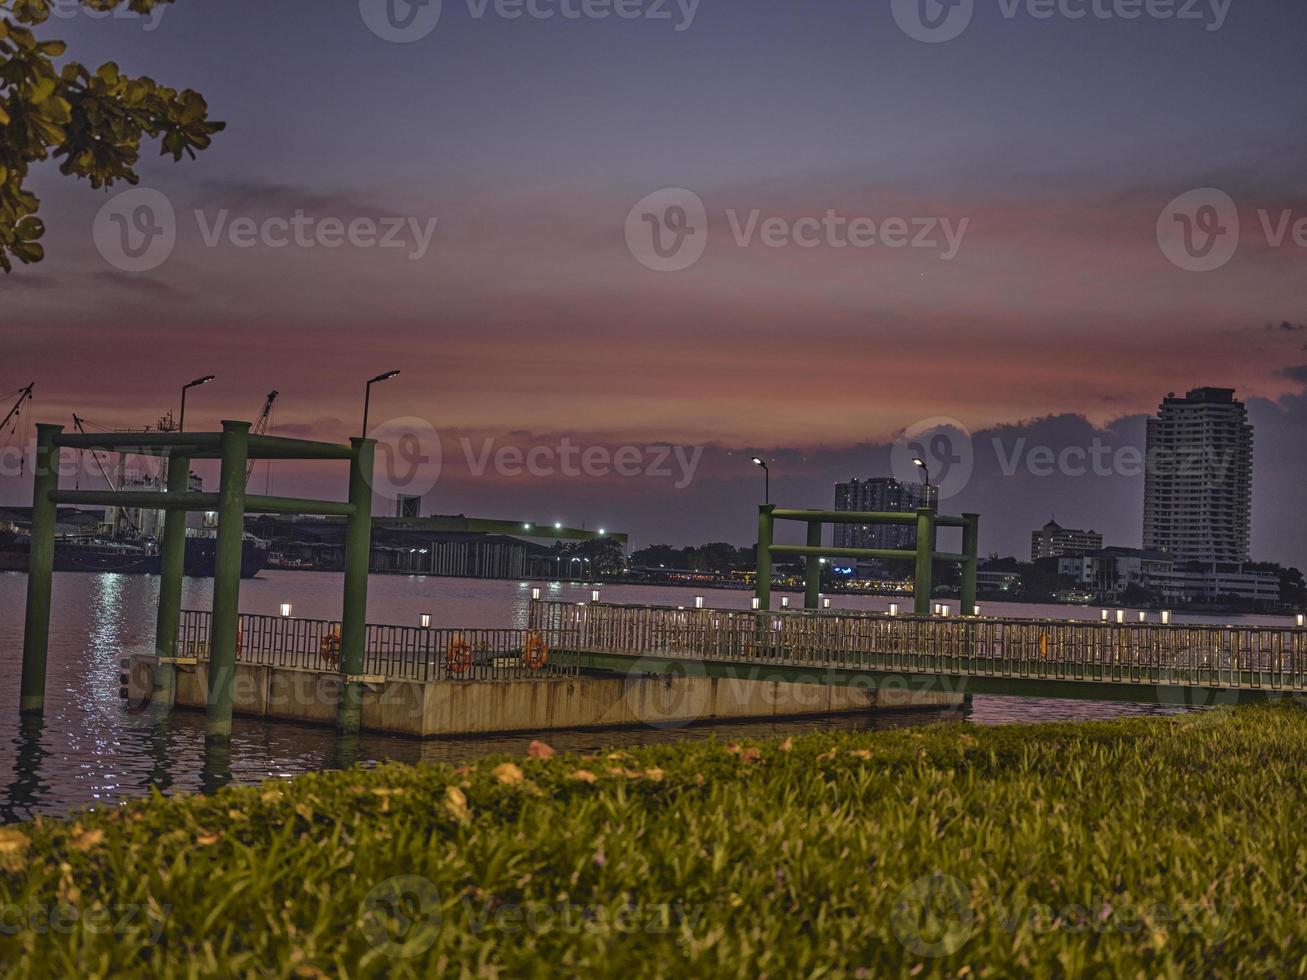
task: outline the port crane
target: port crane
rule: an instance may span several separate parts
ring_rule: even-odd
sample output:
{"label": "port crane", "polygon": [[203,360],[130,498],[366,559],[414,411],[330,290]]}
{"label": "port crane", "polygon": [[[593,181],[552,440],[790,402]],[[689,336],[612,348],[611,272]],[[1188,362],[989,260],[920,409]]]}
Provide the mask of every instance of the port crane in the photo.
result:
{"label": "port crane", "polygon": [[[267,396],[261,412],[251,431],[252,435],[258,436],[266,433],[274,404],[279,396],[278,390],[272,390]],[[253,474],[257,460],[251,459],[247,464],[246,481],[247,486]]]}
{"label": "port crane", "polygon": [[3,431],[6,426],[19,414],[25,402],[31,399],[34,383],[32,383],[19,391],[19,398],[0,423],[0,431]]}

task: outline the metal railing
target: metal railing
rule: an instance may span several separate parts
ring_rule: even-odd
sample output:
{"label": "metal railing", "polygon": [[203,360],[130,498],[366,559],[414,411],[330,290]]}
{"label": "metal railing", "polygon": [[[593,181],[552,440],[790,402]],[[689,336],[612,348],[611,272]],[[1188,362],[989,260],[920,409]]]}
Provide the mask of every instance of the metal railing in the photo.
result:
{"label": "metal railing", "polygon": [[[493,681],[550,678],[578,673],[574,638],[561,629],[462,629],[367,625],[363,674],[418,681],[446,680]],[[331,672],[339,671],[340,622],[247,614],[240,614],[237,662]],[[185,609],[182,614],[177,651],[179,657],[209,658],[211,612]]]}
{"label": "metal railing", "polygon": [[536,602],[531,614],[534,627],[572,637],[581,651],[695,660],[736,661],[820,667],[1165,685],[1264,686],[1297,691],[1307,689],[1307,629],[1293,628],[950,617],[891,616],[877,613],[821,611],[749,611]]}

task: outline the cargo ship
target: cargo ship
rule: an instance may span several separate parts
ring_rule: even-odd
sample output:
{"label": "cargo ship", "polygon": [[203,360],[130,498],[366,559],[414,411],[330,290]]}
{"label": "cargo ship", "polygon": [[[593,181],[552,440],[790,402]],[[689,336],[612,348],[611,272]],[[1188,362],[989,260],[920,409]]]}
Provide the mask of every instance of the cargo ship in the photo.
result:
{"label": "cargo ship", "polygon": [[[158,575],[161,570],[161,557],[156,543],[106,538],[58,540],[55,545],[54,570],[64,572]],[[190,531],[186,540],[184,574],[193,577],[213,577],[216,554],[216,534]],[[267,565],[269,545],[265,541],[246,532],[242,544],[241,578],[253,578]],[[0,570],[27,570],[29,538],[20,535],[7,547],[0,550]]]}

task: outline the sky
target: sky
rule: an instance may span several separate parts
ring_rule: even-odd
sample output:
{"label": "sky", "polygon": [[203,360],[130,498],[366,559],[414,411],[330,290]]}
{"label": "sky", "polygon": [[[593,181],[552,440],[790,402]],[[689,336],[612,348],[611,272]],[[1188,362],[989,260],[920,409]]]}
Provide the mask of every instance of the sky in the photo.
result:
{"label": "sky", "polygon": [[[337,441],[358,433],[365,379],[388,369],[403,373],[375,389],[371,417],[391,465],[377,493],[420,492],[426,510],[627,530],[636,544],[752,540],[762,484],[753,454],[769,459],[773,501],[830,507],[837,478],[916,475],[892,449],[941,418],[964,437],[971,476],[949,488],[943,507],[982,513],[982,551],[1021,555],[1044,520],[1104,531],[1111,544],[1140,544],[1143,480],[1123,450],[1143,445],[1143,420],[1168,392],[1209,385],[1237,388],[1256,427],[1253,558],[1306,564],[1307,540],[1299,497],[1307,472],[1307,111],[1306,6],[1293,0],[996,0],[855,2],[458,0],[411,8],[404,0],[182,0],[156,17],[93,18],[68,5],[41,32],[70,42],[69,56],[201,91],[228,128],[198,160],[175,164],[143,152],[140,189],[99,192],[38,166],[48,259],[0,278],[0,393],[36,381],[35,419],[144,427],[175,406],[182,383],[209,372],[219,379],[189,396],[188,428],[255,417],[268,390],[278,389],[275,432]],[[344,493],[342,473],[285,463],[263,478],[279,492]],[[1030,466],[1037,445],[1064,460],[1108,446],[1107,467]],[[0,467],[0,501],[25,502],[30,481],[9,462]]]}

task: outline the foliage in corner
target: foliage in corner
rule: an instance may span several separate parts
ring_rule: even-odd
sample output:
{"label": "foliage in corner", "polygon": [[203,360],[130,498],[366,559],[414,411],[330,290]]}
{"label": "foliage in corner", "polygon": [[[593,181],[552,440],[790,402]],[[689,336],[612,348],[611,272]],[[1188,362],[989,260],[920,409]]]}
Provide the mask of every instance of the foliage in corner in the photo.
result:
{"label": "foliage in corner", "polygon": [[[162,153],[177,160],[209,147],[213,134],[225,129],[225,123],[209,120],[206,100],[193,90],[175,91],[147,77],[127,77],[112,61],[93,71],[74,61],[54,64],[67,51],[64,41],[38,39],[32,28],[47,22],[56,0],[0,0],[0,268],[9,273],[14,259],[28,264],[42,260],[44,225],[37,213],[41,202],[26,186],[30,165],[53,157],[60,160],[61,173],[88,179],[97,190],[121,181],[139,183],[135,170],[143,138],[159,139]],[[82,6],[104,13],[123,7],[142,15],[174,0],[79,0]]]}

